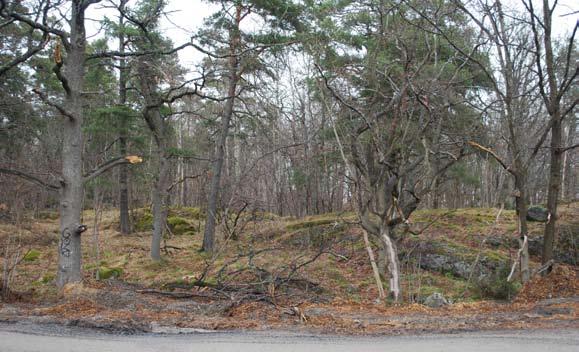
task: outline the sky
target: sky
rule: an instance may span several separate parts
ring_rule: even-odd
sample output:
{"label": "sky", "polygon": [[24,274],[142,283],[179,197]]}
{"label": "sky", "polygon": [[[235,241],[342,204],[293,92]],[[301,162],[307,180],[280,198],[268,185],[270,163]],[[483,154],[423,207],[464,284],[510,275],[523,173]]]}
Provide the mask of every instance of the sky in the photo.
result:
{"label": "sky", "polygon": [[[219,7],[202,0],[169,0],[166,10],[167,16],[161,21],[161,28],[168,37],[171,38],[175,45],[180,45],[189,41],[191,34],[195,32],[203,23],[203,19],[220,9]],[[572,31],[576,23],[579,19],[579,14],[563,16],[562,15],[574,12],[579,11],[579,0],[559,0],[557,10],[554,16],[553,35],[557,37]],[[98,21],[107,15],[110,19],[117,18],[114,10],[102,8],[108,2],[104,1],[101,5],[96,5],[89,9],[87,17],[95,21],[88,21],[87,30],[87,35],[94,35],[98,30]],[[185,67],[189,67],[200,61],[204,56],[193,48],[189,47],[179,52],[180,63]],[[503,0],[505,6],[521,8],[521,0]],[[541,9],[541,1],[535,0],[534,3],[537,10]],[[131,0],[129,6],[137,1]]]}

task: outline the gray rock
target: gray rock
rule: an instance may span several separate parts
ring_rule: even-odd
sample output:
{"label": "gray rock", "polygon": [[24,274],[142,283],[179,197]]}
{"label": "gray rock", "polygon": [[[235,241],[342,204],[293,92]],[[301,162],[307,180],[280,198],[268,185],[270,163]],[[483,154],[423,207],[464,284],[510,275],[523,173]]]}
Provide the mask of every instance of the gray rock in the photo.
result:
{"label": "gray rock", "polygon": [[449,304],[448,300],[444,298],[444,296],[440,293],[435,292],[433,294],[426,298],[425,302],[424,300],[424,305],[425,305],[432,308],[438,308]]}
{"label": "gray rock", "polygon": [[547,209],[544,208],[539,206],[533,206],[528,209],[527,217],[526,215],[526,217],[528,221],[541,222],[547,222],[548,218],[548,213]]}
{"label": "gray rock", "polygon": [[426,270],[442,272],[449,272],[458,277],[464,278],[468,278],[469,274],[470,266],[466,263],[462,261],[456,259],[449,256],[437,254],[427,254],[422,256],[420,262],[420,267]]}
{"label": "gray rock", "polygon": [[[554,256],[556,261],[559,262],[572,265],[577,265],[579,254],[579,248],[574,244],[578,243],[579,233],[574,233],[566,230],[565,226],[561,226],[560,232],[556,239],[554,251]],[[541,256],[543,248],[543,236],[534,236],[530,235],[528,239],[529,254],[532,256]],[[512,248],[518,248],[519,244],[517,239],[513,239],[512,244]]]}

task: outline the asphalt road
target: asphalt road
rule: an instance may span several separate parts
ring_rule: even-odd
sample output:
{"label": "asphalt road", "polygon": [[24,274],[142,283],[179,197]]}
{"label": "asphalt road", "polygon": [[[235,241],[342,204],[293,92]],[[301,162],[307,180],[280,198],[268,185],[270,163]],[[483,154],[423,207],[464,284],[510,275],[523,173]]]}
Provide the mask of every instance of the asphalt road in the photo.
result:
{"label": "asphalt road", "polygon": [[91,331],[53,326],[24,326],[0,324],[0,352],[41,352],[96,351],[100,352],[157,351],[169,352],[178,351],[201,351],[206,352],[223,351],[246,352],[274,352],[291,351],[310,352],[371,351],[421,352],[438,351],[451,352],[506,351],[513,352],[522,351],[526,352],[579,351],[579,331],[560,331],[544,330],[521,332],[484,332],[441,335],[366,337],[352,337],[317,335],[309,335],[281,332],[238,332],[200,333],[172,335],[162,334],[132,335],[128,336],[107,334]]}

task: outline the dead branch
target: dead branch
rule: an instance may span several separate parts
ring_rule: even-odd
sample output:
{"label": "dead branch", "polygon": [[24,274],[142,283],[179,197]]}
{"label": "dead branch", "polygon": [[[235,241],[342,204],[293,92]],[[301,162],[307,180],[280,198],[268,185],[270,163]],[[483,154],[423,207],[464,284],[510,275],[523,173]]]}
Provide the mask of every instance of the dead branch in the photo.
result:
{"label": "dead branch", "polygon": [[60,186],[55,185],[42,180],[41,179],[37,177],[22,171],[4,168],[0,168],[0,173],[13,175],[21,178],[46,188],[50,190],[57,191],[60,189]]}
{"label": "dead branch", "polygon": [[94,169],[88,173],[84,175],[84,181],[85,183],[89,181],[112,168],[119,165],[126,164],[137,164],[142,162],[142,160],[139,156],[130,156],[122,157],[118,157],[108,161]]}

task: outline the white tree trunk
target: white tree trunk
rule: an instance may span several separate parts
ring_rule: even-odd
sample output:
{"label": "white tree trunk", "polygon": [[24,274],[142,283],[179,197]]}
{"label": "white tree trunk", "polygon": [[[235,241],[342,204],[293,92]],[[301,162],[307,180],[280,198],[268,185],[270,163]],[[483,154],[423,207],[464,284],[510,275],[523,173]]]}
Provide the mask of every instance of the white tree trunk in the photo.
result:
{"label": "white tree trunk", "polygon": [[365,244],[369,257],[373,271],[374,276],[378,290],[380,300],[384,300],[386,297],[377,264],[375,259],[374,254],[369,241],[367,231],[363,229],[363,236]]}
{"label": "white tree trunk", "polygon": [[386,254],[386,263],[388,271],[389,279],[389,292],[394,301],[397,302],[399,301],[401,295],[400,278],[400,272],[396,246],[394,242],[391,238],[387,229],[381,229],[380,236],[383,243]]}

